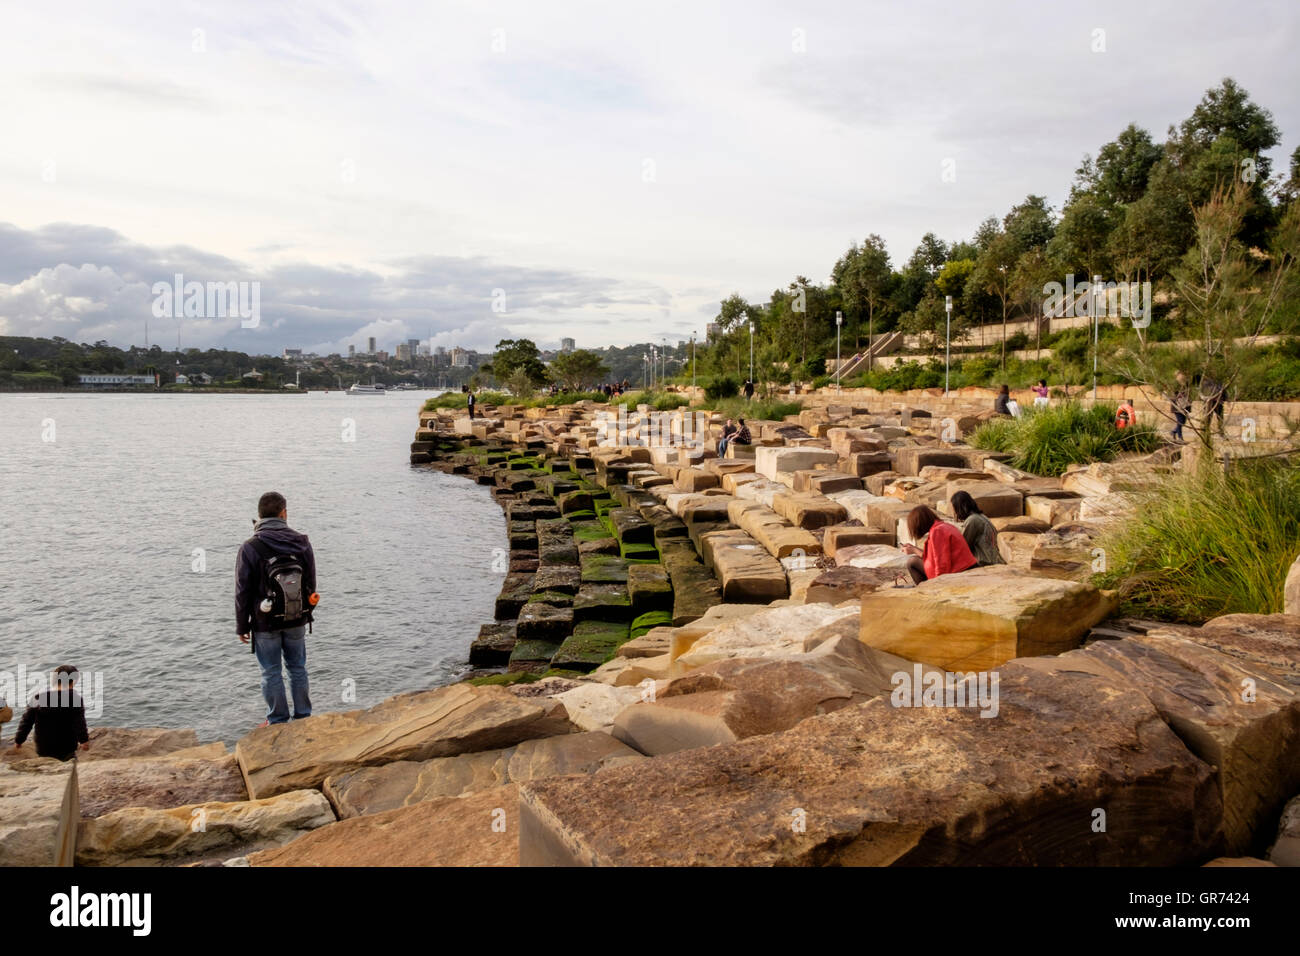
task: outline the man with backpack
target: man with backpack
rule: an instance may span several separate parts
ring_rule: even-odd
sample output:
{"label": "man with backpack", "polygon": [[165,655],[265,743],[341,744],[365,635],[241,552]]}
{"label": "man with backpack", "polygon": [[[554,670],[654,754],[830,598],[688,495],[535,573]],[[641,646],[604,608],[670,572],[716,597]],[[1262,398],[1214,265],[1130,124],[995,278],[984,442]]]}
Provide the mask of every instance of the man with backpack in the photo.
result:
{"label": "man with backpack", "polygon": [[261,668],[261,688],[268,707],[266,724],[286,723],[290,718],[281,669],[281,659],[289,673],[294,719],[311,716],[306,663],[306,637],[317,600],[315,558],[307,536],[292,530],[287,524],[287,506],[285,498],[277,492],[268,492],[260,497],[253,536],[242,545],[236,560],[236,602],[237,632],[241,642],[250,643]]}

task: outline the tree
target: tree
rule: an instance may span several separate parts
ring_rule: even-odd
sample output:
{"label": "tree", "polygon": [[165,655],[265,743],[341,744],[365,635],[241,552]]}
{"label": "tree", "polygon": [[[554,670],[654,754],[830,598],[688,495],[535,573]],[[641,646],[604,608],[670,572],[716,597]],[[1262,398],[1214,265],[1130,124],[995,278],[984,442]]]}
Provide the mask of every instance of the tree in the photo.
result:
{"label": "tree", "polygon": [[1013,207],[1003,220],[1003,231],[1011,237],[1019,251],[1042,247],[1050,241],[1056,230],[1056,222],[1044,196],[1029,195],[1023,202]]}
{"label": "tree", "polygon": [[496,349],[491,364],[483,366],[482,371],[489,371],[498,381],[507,382],[516,371],[522,369],[536,386],[548,381],[548,372],[545,364],[540,361],[540,352],[531,340],[525,339],[512,340],[504,339],[497,343]]}
{"label": "tree", "polygon": [[889,255],[883,238],[873,233],[859,246],[855,243],[837,262],[832,271],[833,280],[843,295],[845,307],[854,318],[855,350],[860,347],[860,312],[865,309],[868,320],[868,345],[870,346],[874,333],[874,324],[877,310],[885,303],[893,280],[893,274]]}
{"label": "tree", "polygon": [[1090,185],[1104,205],[1116,206],[1136,202],[1145,192],[1152,167],[1163,155],[1162,147],[1154,143],[1149,133],[1131,122],[1113,141],[1100,148],[1095,165],[1095,180]]}
{"label": "tree", "polygon": [[610,375],[610,369],[597,354],[588,350],[577,350],[569,353],[561,353],[550,364],[551,374],[566,391],[577,392],[599,383]]}
{"label": "tree", "polygon": [[971,277],[977,287],[997,297],[1001,307],[1003,334],[1002,339],[1001,366],[1005,370],[1007,326],[1007,309],[1011,294],[1012,271],[1019,257],[1019,246],[1014,237],[1004,230],[990,241],[978,260]]}

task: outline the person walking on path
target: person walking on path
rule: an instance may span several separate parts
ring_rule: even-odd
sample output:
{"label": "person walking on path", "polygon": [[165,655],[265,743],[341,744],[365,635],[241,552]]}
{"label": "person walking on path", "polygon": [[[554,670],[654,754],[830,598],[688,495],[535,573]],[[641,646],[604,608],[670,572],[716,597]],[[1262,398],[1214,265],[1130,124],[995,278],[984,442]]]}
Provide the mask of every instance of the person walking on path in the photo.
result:
{"label": "person walking on path", "polygon": [[267,705],[266,723],[286,723],[291,717],[285,693],[281,664],[288,670],[293,708],[292,719],[301,719],[311,715],[306,657],[306,637],[316,601],[316,568],[314,554],[307,536],[291,529],[287,523],[287,502],[278,492],[268,492],[260,497],[253,536],[243,543],[236,560],[236,603],[237,631],[241,643],[251,642],[261,670],[261,689]]}
{"label": "person walking on path", "polygon": [[473,390],[469,389],[467,395],[467,403],[468,417],[472,419],[475,417],[475,409],[476,399]]}
{"label": "person walking on path", "polygon": [[1216,418],[1220,435],[1224,434],[1224,412],[1225,388],[1217,379],[1207,372],[1202,376],[1200,389],[1205,405],[1205,425],[1207,432],[1211,425],[1211,419]]}
{"label": "person walking on path", "polygon": [[750,380],[746,380],[744,387],[744,393],[747,401],[752,401],[755,390],[753,382]]}
{"label": "person walking on path", "polygon": [[1185,442],[1183,436],[1183,429],[1191,410],[1189,392],[1186,375],[1181,370],[1176,373],[1176,384],[1171,399],[1170,410],[1176,424],[1171,433],[1173,440],[1181,444]]}
{"label": "person walking on path", "polygon": [[79,748],[84,751],[89,749],[89,738],[83,700],[75,690],[75,682],[78,675],[77,669],[70,665],[61,665],[54,670],[51,688],[34,694],[21,719],[10,754],[16,754],[33,730],[37,755],[65,761],[72,759]]}

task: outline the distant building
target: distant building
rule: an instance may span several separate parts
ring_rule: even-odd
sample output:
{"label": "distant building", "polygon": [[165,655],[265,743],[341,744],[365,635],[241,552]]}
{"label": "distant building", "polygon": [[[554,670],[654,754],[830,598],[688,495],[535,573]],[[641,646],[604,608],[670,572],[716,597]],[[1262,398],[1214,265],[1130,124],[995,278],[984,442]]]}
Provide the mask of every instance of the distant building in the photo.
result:
{"label": "distant building", "polygon": [[355,359],[356,352],[355,345],[348,345],[348,359]]}
{"label": "distant building", "polygon": [[451,367],[471,367],[470,357],[471,353],[467,350],[455,346],[451,351]]}
{"label": "distant building", "polygon": [[154,375],[130,375],[92,374],[92,375],[79,375],[79,382],[82,387],[91,387],[153,386],[157,383]]}
{"label": "distant building", "polygon": [[301,361],[304,357],[302,349],[296,349],[284,348],[282,358],[286,361],[294,362]]}
{"label": "distant building", "polygon": [[369,337],[368,342],[368,354],[372,354],[372,355],[376,353],[376,337]]}
{"label": "distant building", "polygon": [[706,341],[712,340],[714,338],[720,333],[719,324],[710,322],[706,326]]}
{"label": "distant building", "polygon": [[251,381],[261,382],[264,378],[264,374],[259,372],[255,368],[249,372],[243,374],[242,378]]}
{"label": "distant building", "polygon": [[373,353],[374,358],[380,363],[387,362],[390,356],[386,350],[381,350]]}
{"label": "distant building", "polygon": [[412,356],[418,354],[420,343],[419,339],[411,338],[406,343]]}
{"label": "distant building", "polygon": [[575,340],[572,338],[562,338],[560,350],[561,353],[570,353],[576,350]]}
{"label": "distant building", "polygon": [[408,343],[399,343],[396,348],[396,359],[400,362],[410,362],[412,359],[412,346]]}

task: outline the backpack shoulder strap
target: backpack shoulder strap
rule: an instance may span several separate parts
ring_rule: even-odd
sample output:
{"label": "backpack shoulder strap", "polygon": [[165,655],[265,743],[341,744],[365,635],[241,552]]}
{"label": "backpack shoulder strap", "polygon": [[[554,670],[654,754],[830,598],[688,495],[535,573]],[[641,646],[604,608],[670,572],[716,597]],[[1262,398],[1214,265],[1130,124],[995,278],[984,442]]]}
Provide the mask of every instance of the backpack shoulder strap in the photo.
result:
{"label": "backpack shoulder strap", "polygon": [[263,561],[267,561],[276,556],[276,552],[272,549],[255,534],[248,541]]}

